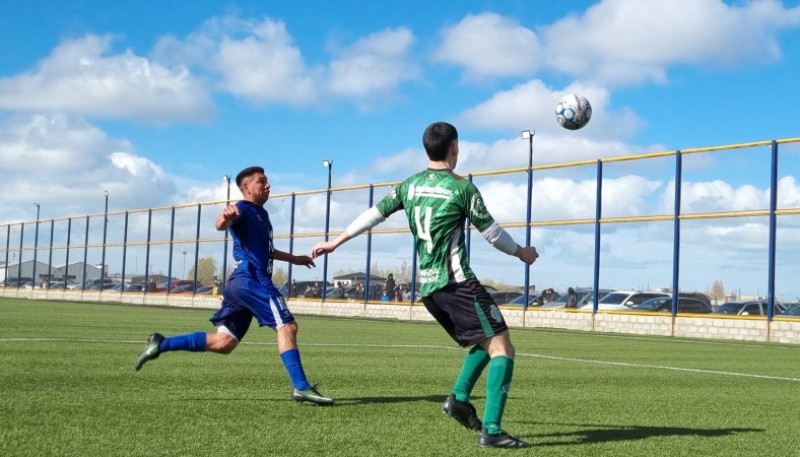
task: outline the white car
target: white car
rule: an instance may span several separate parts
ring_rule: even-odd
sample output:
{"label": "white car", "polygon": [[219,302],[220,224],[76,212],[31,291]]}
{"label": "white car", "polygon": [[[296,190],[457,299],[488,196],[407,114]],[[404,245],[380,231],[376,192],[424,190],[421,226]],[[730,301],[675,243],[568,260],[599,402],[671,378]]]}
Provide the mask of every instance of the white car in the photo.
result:
{"label": "white car", "polygon": [[[637,305],[647,300],[658,297],[669,297],[672,295],[666,292],[652,291],[622,290],[617,290],[608,294],[599,300],[597,310],[629,310],[631,306]],[[593,303],[591,300],[579,309],[588,310],[593,310]]]}

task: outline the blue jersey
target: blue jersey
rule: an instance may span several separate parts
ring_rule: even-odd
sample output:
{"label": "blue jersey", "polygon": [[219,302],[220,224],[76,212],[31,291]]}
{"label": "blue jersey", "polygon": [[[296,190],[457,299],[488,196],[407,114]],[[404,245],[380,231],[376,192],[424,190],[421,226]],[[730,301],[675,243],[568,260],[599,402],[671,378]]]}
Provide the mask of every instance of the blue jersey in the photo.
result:
{"label": "blue jersey", "polygon": [[262,286],[266,288],[267,293],[279,295],[279,292],[272,282],[274,253],[273,240],[273,230],[268,213],[263,207],[244,200],[236,203],[241,216],[234,220],[229,230],[233,240],[233,258],[240,263],[230,278],[246,276],[253,278]]}

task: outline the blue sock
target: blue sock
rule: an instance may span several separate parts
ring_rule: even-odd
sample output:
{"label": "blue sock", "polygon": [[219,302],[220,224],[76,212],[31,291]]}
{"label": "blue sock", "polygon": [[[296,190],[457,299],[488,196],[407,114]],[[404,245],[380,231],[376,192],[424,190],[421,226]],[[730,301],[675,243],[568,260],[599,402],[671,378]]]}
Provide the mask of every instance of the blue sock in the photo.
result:
{"label": "blue sock", "polygon": [[192,333],[168,337],[163,340],[160,345],[160,349],[162,352],[169,351],[178,351],[182,350],[196,352],[204,352],[206,348],[207,336],[207,332],[196,332]]}
{"label": "blue sock", "polygon": [[280,354],[283,363],[290,377],[292,383],[295,388],[299,390],[307,390],[311,388],[311,386],[307,380],[300,358],[299,351],[296,349],[290,349]]}

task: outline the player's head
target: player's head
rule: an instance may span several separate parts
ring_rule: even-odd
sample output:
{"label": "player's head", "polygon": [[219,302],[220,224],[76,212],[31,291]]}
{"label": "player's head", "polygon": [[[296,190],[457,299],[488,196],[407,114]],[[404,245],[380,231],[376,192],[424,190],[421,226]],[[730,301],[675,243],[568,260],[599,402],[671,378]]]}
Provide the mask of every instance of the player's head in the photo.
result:
{"label": "player's head", "polygon": [[236,177],[236,182],[245,200],[251,201],[257,204],[263,205],[268,200],[270,191],[270,186],[265,174],[263,167],[257,166],[251,166],[240,171]]}
{"label": "player's head", "polygon": [[430,160],[435,161],[441,161],[446,160],[454,142],[458,141],[458,132],[454,126],[445,122],[435,122],[427,127],[423,135],[423,145]]}
{"label": "player's head", "polygon": [[235,180],[237,187],[241,188],[245,180],[253,175],[257,173],[264,174],[264,170],[263,167],[257,166],[252,166],[244,169],[238,173]]}

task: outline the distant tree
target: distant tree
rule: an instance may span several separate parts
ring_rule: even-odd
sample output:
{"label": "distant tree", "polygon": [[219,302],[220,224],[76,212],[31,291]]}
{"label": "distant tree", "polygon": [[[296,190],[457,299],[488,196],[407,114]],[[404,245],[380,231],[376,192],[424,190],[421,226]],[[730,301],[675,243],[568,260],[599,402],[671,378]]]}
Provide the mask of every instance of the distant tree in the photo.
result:
{"label": "distant tree", "polygon": [[288,272],[281,267],[273,269],[273,274],[272,279],[275,286],[280,288],[287,281],[288,277]]}
{"label": "distant tree", "polygon": [[725,289],[722,280],[715,280],[712,284],[708,292],[709,298],[715,302],[724,301],[726,297]]}
{"label": "distant tree", "polygon": [[[212,284],[214,279],[216,270],[217,270],[216,263],[213,257],[202,257],[198,259],[197,272],[197,281],[203,284]],[[188,270],[188,279],[193,279],[195,274],[195,267],[191,266]]]}

